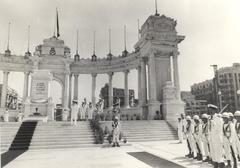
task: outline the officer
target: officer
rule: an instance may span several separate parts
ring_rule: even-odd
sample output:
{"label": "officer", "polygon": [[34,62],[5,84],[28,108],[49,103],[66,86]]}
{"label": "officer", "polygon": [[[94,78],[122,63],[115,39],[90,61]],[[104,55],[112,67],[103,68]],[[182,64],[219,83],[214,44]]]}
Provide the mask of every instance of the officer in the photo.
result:
{"label": "officer", "polygon": [[202,123],[203,121],[202,128],[202,140],[204,152],[206,159],[202,162],[209,162],[211,157],[210,156],[209,140],[209,123],[208,118],[210,117],[206,114],[203,114],[202,117]]}
{"label": "officer", "polygon": [[74,125],[77,125],[78,109],[78,105],[77,100],[73,100],[72,102],[71,111],[71,125],[72,125],[74,121]]}
{"label": "officer", "polygon": [[182,119],[180,118],[178,118],[178,133],[179,143],[182,143],[183,141],[183,126]]}
{"label": "officer", "polygon": [[235,127],[236,135],[235,140],[236,138],[236,145],[238,153],[238,158],[240,162],[240,111],[236,111],[234,114],[234,116],[236,120]]}
{"label": "officer", "polygon": [[117,147],[120,147],[119,143],[120,129],[120,125],[118,120],[118,116],[117,118],[116,116],[112,124],[113,132],[113,146],[111,147],[115,147],[117,144]]}
{"label": "officer", "polygon": [[87,111],[88,115],[88,119],[91,120],[92,119],[93,111],[94,113],[94,108],[91,102],[89,102]]}
{"label": "officer", "polygon": [[196,159],[200,161],[201,159],[202,161],[202,150],[203,152],[202,145],[202,124],[200,123],[200,119],[198,115],[194,115],[193,117],[195,125],[194,123],[194,131],[193,135],[196,143],[197,155],[194,159]]}
{"label": "officer", "polygon": [[211,155],[212,159],[212,163],[214,166],[214,168],[224,168],[223,153],[223,148],[222,150],[223,142],[223,121],[219,114],[217,106],[210,104],[208,104],[208,111],[209,115],[211,115],[209,122],[210,123],[209,128],[209,142]]}
{"label": "officer", "polygon": [[194,154],[196,150],[195,149],[195,143],[193,135],[194,130],[194,126],[190,116],[186,116],[186,122],[187,120],[186,129],[186,135],[187,143],[189,151],[189,154],[185,155],[187,156],[185,157],[194,158]]}

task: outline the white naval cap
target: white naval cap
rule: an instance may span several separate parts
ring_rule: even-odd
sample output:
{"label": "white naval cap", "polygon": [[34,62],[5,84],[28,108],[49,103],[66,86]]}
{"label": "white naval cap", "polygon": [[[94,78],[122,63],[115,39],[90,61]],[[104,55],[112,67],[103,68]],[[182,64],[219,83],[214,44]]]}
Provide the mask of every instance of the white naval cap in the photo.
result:
{"label": "white naval cap", "polygon": [[203,115],[202,113],[202,118],[204,118],[208,119],[208,116],[205,112]]}
{"label": "white naval cap", "polygon": [[191,120],[191,118],[188,114],[188,116],[186,116],[186,120]]}
{"label": "white naval cap", "polygon": [[212,104],[208,104],[207,107],[209,108],[218,109],[218,107]]}
{"label": "white naval cap", "polygon": [[240,118],[240,111],[236,111],[234,114],[234,116],[239,116]]}
{"label": "white naval cap", "polygon": [[193,118],[195,120],[199,120],[200,119],[198,115],[194,115]]}
{"label": "white naval cap", "polygon": [[229,118],[229,113],[225,112],[223,114],[222,112],[222,117],[225,118]]}
{"label": "white naval cap", "polygon": [[233,117],[233,113],[229,112],[228,111],[229,117]]}

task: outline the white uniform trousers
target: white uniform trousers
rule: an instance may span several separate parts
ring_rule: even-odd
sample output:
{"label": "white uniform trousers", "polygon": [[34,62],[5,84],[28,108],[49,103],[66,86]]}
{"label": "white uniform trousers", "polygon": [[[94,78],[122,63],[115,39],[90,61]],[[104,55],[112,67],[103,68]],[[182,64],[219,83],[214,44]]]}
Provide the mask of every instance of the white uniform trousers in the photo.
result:
{"label": "white uniform trousers", "polygon": [[231,160],[231,145],[229,140],[225,135],[223,138],[223,144],[224,152],[226,159],[227,160]]}
{"label": "white uniform trousers", "polygon": [[207,137],[204,135],[203,134],[202,140],[203,146],[204,156],[206,157],[210,157],[211,159],[209,148],[209,141],[208,137]]}

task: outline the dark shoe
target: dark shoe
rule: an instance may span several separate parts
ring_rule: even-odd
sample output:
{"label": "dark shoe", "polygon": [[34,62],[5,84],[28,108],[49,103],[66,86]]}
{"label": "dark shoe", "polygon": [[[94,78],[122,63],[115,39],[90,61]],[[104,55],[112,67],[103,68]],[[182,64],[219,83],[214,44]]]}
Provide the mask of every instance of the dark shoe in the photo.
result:
{"label": "dark shoe", "polygon": [[210,164],[214,164],[213,163],[212,159],[209,159],[208,163]]}
{"label": "dark shoe", "polygon": [[119,143],[117,143],[117,147],[120,147]]}
{"label": "dark shoe", "polygon": [[218,163],[217,162],[213,162],[213,164],[214,168],[218,168]]}
{"label": "dark shoe", "polygon": [[197,160],[198,160],[199,156],[198,152],[196,157],[193,158]]}
{"label": "dark shoe", "polygon": [[112,147],[115,147],[115,143],[113,143]]}
{"label": "dark shoe", "polygon": [[202,161],[204,162],[209,162],[210,158],[207,156],[205,160]]}
{"label": "dark shoe", "polygon": [[186,157],[190,157],[191,155],[191,153],[188,154],[184,156]]}
{"label": "dark shoe", "polygon": [[189,157],[190,158],[194,158],[194,154],[193,151]]}
{"label": "dark shoe", "polygon": [[[218,163],[218,168],[225,168],[225,165],[223,161],[222,163]],[[228,167],[227,165],[226,168]],[[229,167],[231,168],[231,166]]]}
{"label": "dark shoe", "polygon": [[203,160],[202,154],[199,154],[197,158],[198,162],[199,161]]}

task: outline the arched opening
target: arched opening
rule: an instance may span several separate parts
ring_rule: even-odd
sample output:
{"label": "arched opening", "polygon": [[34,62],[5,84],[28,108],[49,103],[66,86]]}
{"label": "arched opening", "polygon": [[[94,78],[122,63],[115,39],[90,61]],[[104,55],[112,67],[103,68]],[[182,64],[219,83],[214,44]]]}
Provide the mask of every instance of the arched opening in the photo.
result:
{"label": "arched opening", "polygon": [[62,107],[62,91],[63,87],[61,83],[59,81],[55,80],[54,80],[50,82],[50,97],[52,97],[53,102],[56,108],[56,106]]}

